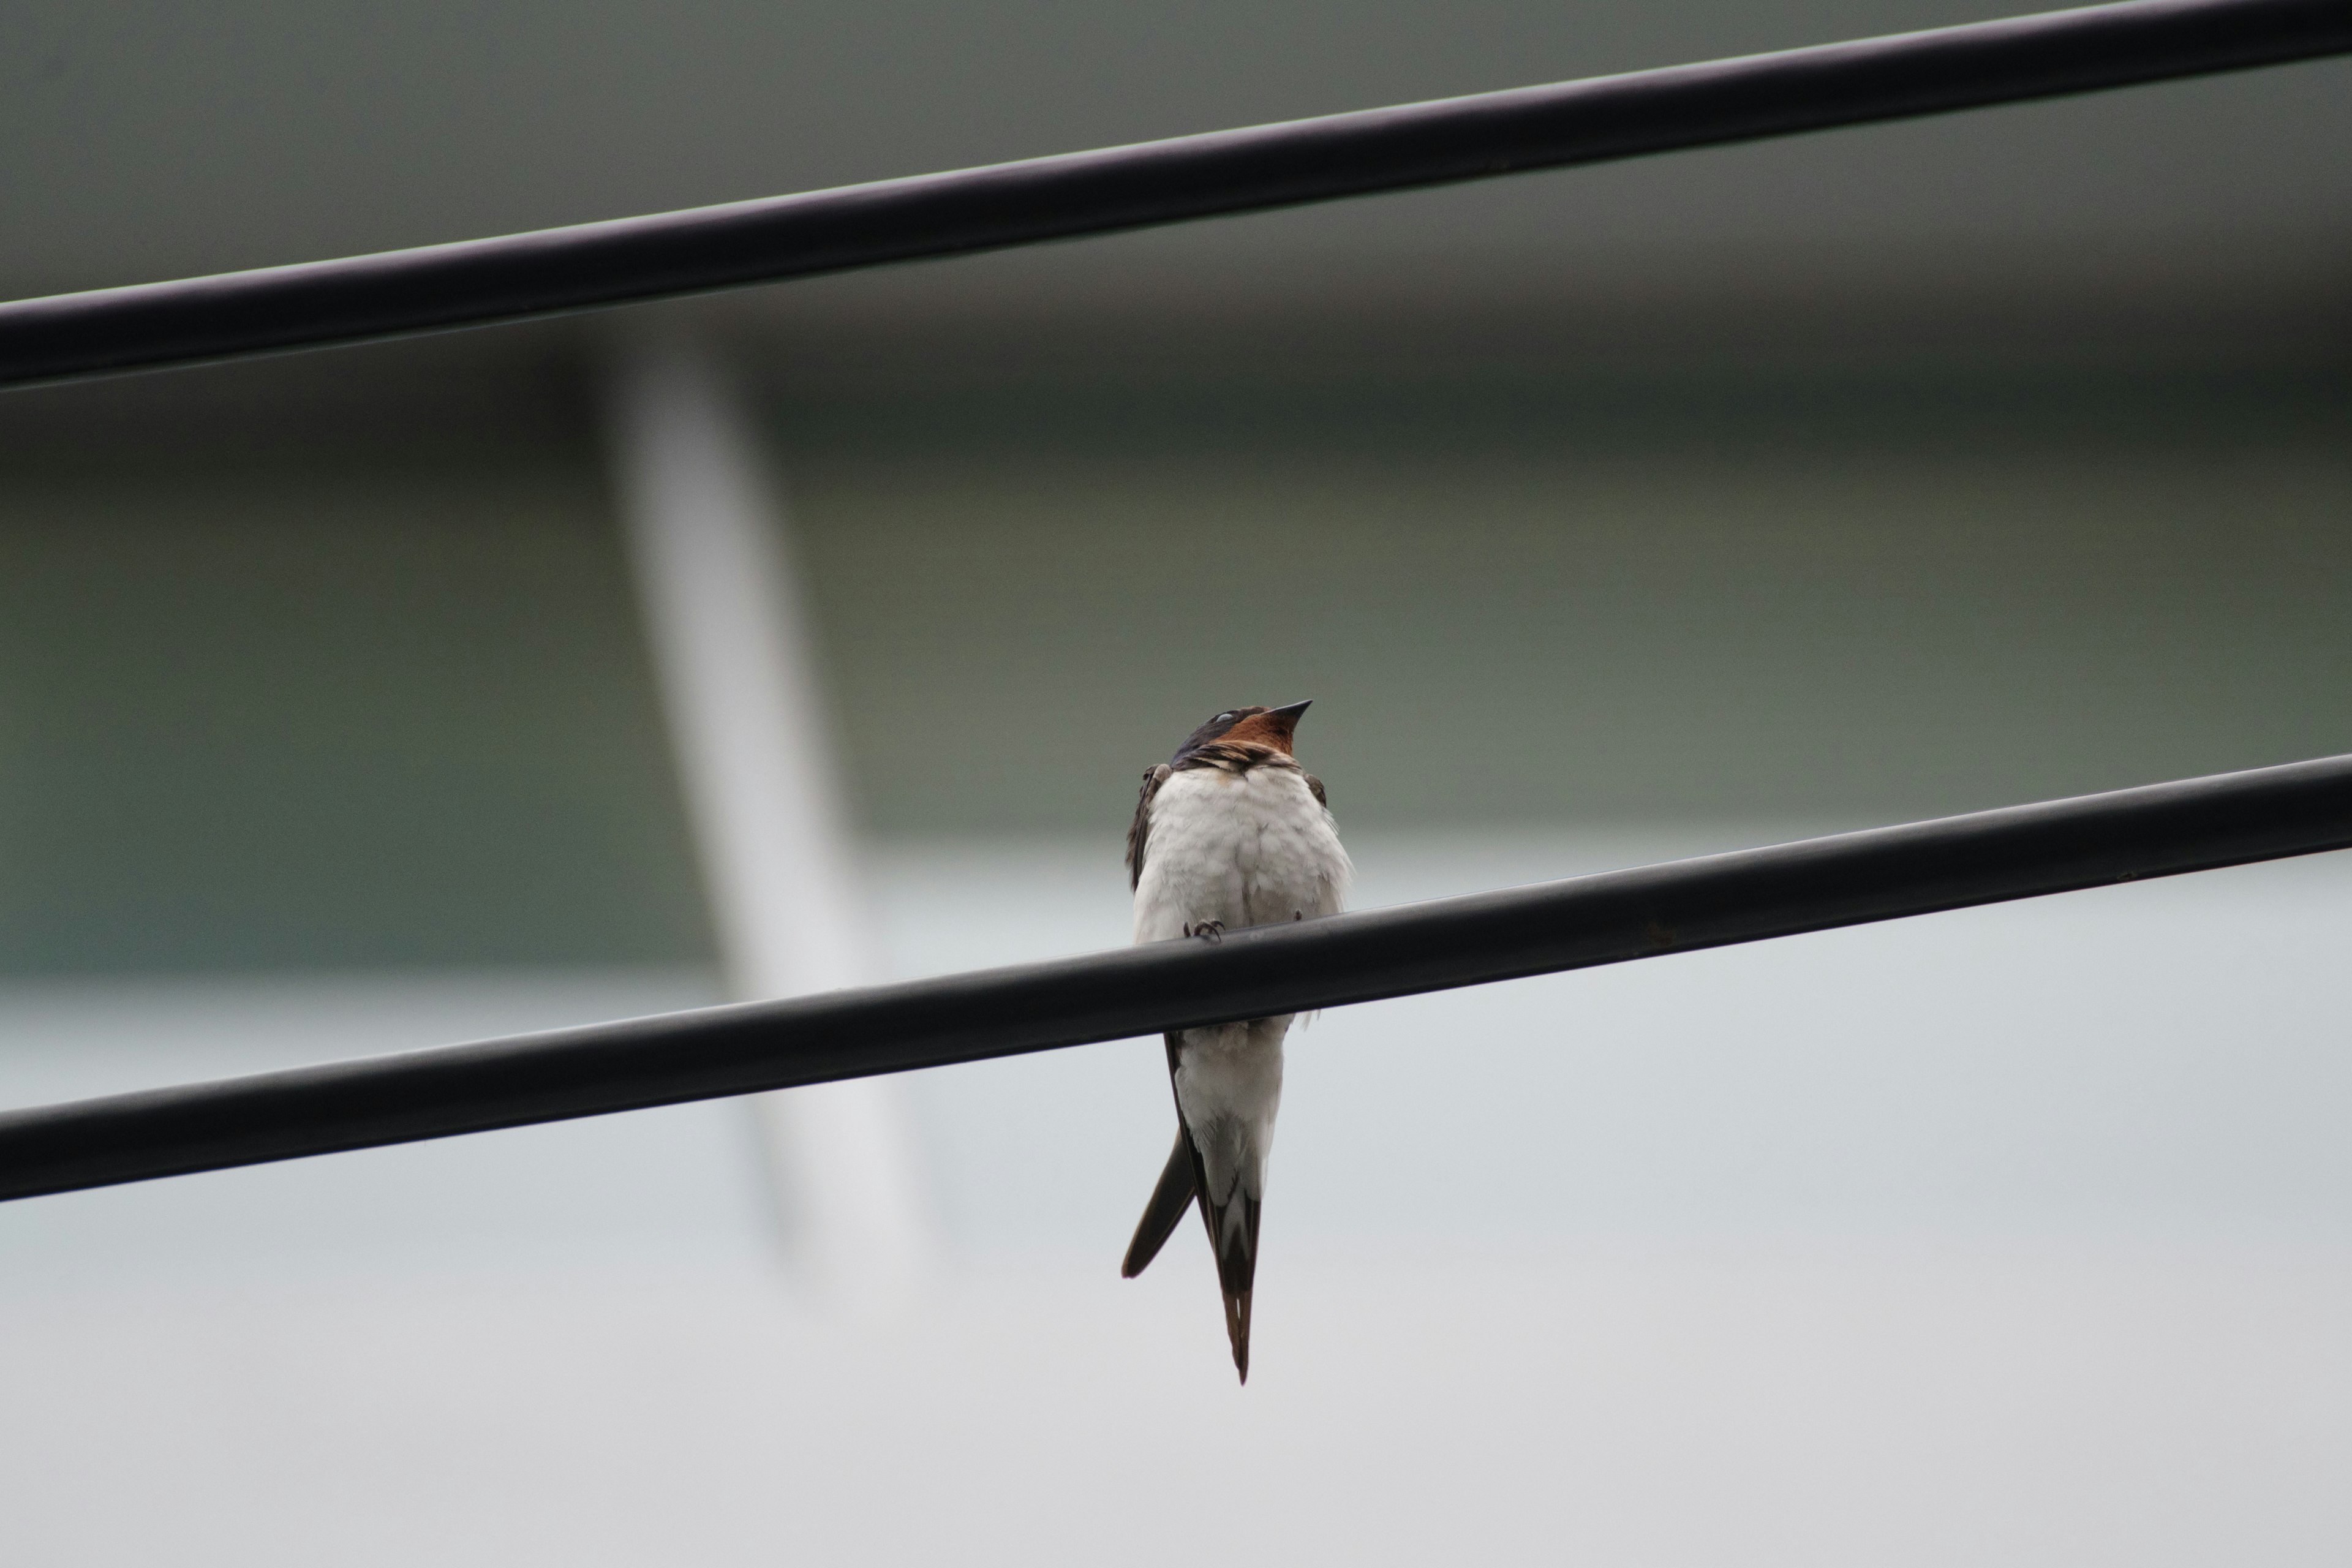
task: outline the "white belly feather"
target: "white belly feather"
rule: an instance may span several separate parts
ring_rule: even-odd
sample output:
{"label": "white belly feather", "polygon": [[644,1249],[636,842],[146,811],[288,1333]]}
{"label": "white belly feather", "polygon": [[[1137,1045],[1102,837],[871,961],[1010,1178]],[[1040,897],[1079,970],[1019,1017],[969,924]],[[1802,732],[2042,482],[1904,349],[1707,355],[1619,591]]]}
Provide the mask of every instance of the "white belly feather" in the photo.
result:
{"label": "white belly feather", "polygon": [[1212,921],[1232,929],[1335,913],[1342,908],[1352,868],[1327,811],[1294,768],[1260,766],[1237,773],[1209,766],[1188,769],[1171,774],[1152,800],[1148,843],[1135,900],[1135,941],[1143,942],[1179,936]]}
{"label": "white belly feather", "polygon": [[[1135,895],[1135,940],[1139,942],[1179,937],[1213,921],[1231,930],[1339,912],[1353,872],[1328,812],[1294,768],[1260,766],[1237,773],[1209,766],[1171,773],[1153,797],[1144,862]],[[1223,1205],[1240,1194],[1260,1197],[1281,1089],[1283,1040],[1292,1019],[1286,1016],[1183,1032],[1174,1086],[1180,1107],[1200,1149],[1213,1199]]]}

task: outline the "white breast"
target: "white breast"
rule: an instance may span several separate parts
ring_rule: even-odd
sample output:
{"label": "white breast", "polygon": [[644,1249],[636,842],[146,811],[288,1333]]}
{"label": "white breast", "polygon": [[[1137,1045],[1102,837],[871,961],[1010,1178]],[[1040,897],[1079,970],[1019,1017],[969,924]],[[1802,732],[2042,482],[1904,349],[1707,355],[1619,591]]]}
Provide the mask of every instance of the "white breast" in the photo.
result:
{"label": "white breast", "polygon": [[1145,942],[1175,937],[1211,921],[1233,929],[1334,913],[1342,908],[1352,869],[1328,812],[1307,787],[1303,774],[1290,767],[1256,767],[1239,773],[1200,766],[1175,773],[1162,784],[1152,801],[1142,874],[1135,893],[1135,941]]}

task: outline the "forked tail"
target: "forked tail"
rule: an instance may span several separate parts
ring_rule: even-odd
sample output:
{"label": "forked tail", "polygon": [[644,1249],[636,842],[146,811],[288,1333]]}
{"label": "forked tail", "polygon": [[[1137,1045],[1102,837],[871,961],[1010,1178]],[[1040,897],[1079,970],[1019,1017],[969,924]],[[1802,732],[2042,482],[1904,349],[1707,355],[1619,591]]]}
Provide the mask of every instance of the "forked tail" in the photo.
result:
{"label": "forked tail", "polygon": [[1204,1196],[1202,1159],[1189,1132],[1180,1122],[1174,1146],[1128,1248],[1121,1268],[1122,1278],[1136,1278],[1153,1261],[1196,1198],[1216,1260],[1230,1346],[1242,1382],[1247,1378],[1253,1285],[1261,1208],[1260,1201],[1236,1190],[1230,1203],[1218,1206]]}
{"label": "forked tail", "polygon": [[1229,1337],[1235,1366],[1243,1384],[1247,1380],[1252,1297],[1262,1202],[1236,1190],[1230,1203],[1222,1206],[1213,1204],[1203,1193],[1200,1205],[1216,1258]]}
{"label": "forked tail", "polygon": [[1180,1122],[1173,1150],[1147,1205],[1122,1263],[1121,1277],[1131,1279],[1139,1275],[1158,1254],[1192,1202],[1197,1190],[1196,1162],[1190,1137]]}

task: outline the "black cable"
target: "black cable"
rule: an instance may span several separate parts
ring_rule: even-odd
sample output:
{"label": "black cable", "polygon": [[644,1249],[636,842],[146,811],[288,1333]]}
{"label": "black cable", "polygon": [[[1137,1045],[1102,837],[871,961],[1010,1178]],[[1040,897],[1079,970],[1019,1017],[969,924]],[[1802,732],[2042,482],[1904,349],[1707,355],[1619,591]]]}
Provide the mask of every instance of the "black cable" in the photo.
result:
{"label": "black cable", "polygon": [[2120,4],[1320,118],[775,198],[335,260],[0,304],[0,387],[473,325],[1230,214],[2156,81],[2352,52],[2352,4],[2345,0],[2135,0]]}
{"label": "black cable", "polygon": [[11,1198],[1149,1035],[1167,1029],[1400,996],[2352,846],[2352,755],[1840,836],[1592,877],[1067,959],[783,1001],[729,1006],[113,1097],[0,1115],[0,1198]]}

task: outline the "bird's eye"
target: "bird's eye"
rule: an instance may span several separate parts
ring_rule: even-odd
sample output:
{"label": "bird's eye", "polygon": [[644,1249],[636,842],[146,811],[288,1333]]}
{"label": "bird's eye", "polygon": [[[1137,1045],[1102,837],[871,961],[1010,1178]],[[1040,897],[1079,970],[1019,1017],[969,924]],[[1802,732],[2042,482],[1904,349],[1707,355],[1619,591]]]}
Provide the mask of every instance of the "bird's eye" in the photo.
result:
{"label": "bird's eye", "polygon": [[1213,721],[1220,722],[1227,722],[1234,720],[1236,716],[1232,710],[1218,714]]}

